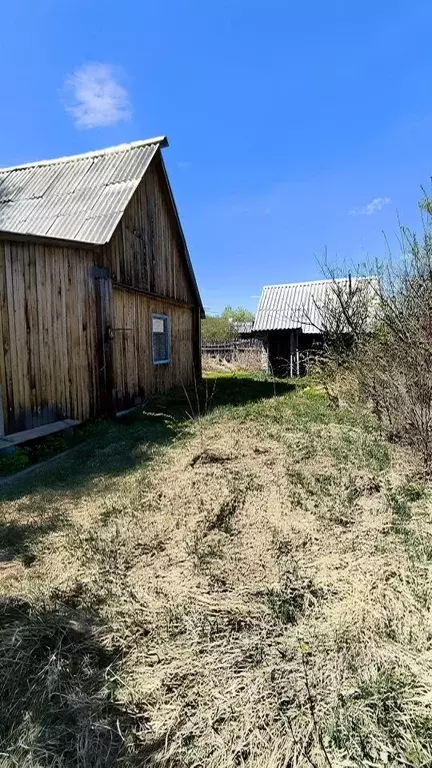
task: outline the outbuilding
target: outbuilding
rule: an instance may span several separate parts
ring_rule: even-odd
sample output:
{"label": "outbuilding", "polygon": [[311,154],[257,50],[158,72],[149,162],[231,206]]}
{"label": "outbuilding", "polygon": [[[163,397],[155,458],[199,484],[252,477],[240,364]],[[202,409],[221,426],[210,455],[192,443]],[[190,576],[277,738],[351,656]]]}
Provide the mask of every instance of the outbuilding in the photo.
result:
{"label": "outbuilding", "polygon": [[200,325],[203,308],[182,228],[161,152],[168,143],[165,136],[79,155],[32,163],[0,170],[0,358],[1,418],[0,431],[4,436],[53,425],[64,420],[81,421],[102,413],[127,409],[154,393],[165,392],[175,385],[189,386],[201,374]]}
{"label": "outbuilding", "polygon": [[324,339],[326,310],[338,297],[360,295],[367,314],[371,313],[376,295],[377,278],[372,277],[350,277],[295,283],[268,285],[263,287],[252,331],[254,336],[261,339],[263,344],[263,367],[269,373],[280,376],[297,376],[307,372],[308,360],[322,348]]}

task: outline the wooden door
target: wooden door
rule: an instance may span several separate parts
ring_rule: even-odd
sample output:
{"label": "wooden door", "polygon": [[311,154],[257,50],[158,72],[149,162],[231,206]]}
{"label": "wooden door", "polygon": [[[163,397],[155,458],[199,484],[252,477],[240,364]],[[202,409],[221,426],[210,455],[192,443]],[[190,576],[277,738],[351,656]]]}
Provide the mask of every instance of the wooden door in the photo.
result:
{"label": "wooden door", "polygon": [[99,411],[103,413],[111,413],[115,410],[112,353],[113,338],[114,334],[113,327],[113,313],[112,282],[108,275],[108,271],[104,268],[94,267],[92,271],[92,276],[95,282],[97,338],[98,340],[97,349]]}

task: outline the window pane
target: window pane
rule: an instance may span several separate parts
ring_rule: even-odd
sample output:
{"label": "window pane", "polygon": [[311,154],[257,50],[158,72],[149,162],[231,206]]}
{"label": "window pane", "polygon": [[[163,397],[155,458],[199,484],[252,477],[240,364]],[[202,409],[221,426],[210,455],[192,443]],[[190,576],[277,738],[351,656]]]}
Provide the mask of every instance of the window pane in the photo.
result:
{"label": "window pane", "polygon": [[166,334],[162,333],[154,333],[154,357],[156,361],[166,360],[168,356],[167,343]]}
{"label": "window pane", "polygon": [[166,362],[170,360],[169,337],[169,330],[168,317],[152,316],[152,345],[153,363]]}
{"label": "window pane", "polygon": [[154,317],[152,319],[152,327],[153,333],[164,333],[165,331],[165,325],[164,318]]}

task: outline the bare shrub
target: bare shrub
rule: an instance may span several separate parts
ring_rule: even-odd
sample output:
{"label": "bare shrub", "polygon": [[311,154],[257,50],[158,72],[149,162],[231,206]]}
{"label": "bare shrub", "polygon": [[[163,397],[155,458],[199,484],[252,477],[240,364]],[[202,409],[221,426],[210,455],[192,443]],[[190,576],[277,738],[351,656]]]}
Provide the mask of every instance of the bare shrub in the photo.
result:
{"label": "bare shrub", "polygon": [[340,278],[340,272],[326,263],[321,266],[326,279],[331,280],[331,289],[326,295],[325,301],[318,308],[321,322],[320,329],[323,335],[323,347],[310,355],[306,365],[307,372],[313,376],[317,376],[324,387],[331,403],[339,406],[341,392],[348,389],[353,396],[353,390],[358,389],[357,372],[353,369],[354,362],[362,358],[367,340],[371,339],[371,333],[379,311],[379,283],[377,278],[362,273],[360,269],[354,275],[350,274],[348,278]]}
{"label": "bare shrub", "polygon": [[408,232],[403,229],[404,258],[398,263],[390,263],[383,272],[379,292],[381,322],[375,333],[369,349],[368,368],[374,371],[372,379],[373,386],[368,388],[381,421],[397,437],[407,440],[421,452],[425,463],[429,467],[432,457],[432,243],[430,235],[426,230],[421,244]]}
{"label": "bare shrub", "polygon": [[318,367],[327,390],[337,389],[343,376],[347,376],[350,388],[357,388],[358,393],[370,402],[383,428],[391,438],[401,440],[415,447],[420,453],[426,466],[430,467],[432,456],[432,238],[428,219],[421,242],[406,229],[401,229],[402,257],[374,265],[378,279],[353,278],[353,290],[348,290],[337,280],[335,271],[325,267],[326,274],[333,280],[333,298],[323,309],[325,345]]}

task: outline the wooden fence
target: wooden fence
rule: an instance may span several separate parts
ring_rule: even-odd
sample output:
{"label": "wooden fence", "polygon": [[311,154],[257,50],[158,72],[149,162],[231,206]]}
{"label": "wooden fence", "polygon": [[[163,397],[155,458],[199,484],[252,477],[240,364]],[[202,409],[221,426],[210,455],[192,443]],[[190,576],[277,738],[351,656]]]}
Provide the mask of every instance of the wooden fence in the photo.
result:
{"label": "wooden fence", "polygon": [[202,354],[208,356],[223,359],[230,361],[233,357],[243,355],[241,354],[255,349],[258,356],[263,348],[262,340],[254,338],[246,338],[244,339],[210,341],[202,340]]}

